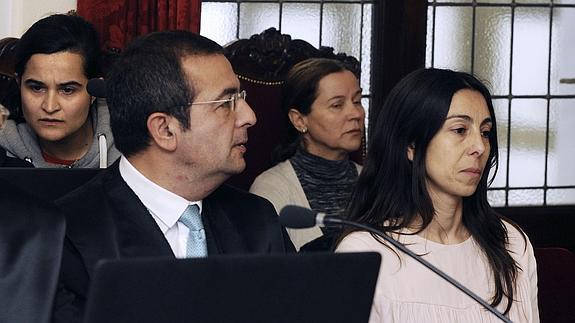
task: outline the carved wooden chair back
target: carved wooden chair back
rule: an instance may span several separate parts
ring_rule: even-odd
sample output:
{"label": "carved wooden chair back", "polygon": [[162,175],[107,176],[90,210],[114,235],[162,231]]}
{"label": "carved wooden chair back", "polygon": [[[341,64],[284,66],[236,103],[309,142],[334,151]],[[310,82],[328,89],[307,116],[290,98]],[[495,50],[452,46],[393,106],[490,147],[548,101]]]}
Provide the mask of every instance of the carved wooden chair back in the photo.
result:
{"label": "carved wooden chair back", "polygon": [[0,39],[0,104],[4,105],[11,113],[12,119],[19,115],[18,111],[19,107],[19,91],[15,76],[15,70],[16,46],[19,39],[17,38],[8,37],[6,38]]}

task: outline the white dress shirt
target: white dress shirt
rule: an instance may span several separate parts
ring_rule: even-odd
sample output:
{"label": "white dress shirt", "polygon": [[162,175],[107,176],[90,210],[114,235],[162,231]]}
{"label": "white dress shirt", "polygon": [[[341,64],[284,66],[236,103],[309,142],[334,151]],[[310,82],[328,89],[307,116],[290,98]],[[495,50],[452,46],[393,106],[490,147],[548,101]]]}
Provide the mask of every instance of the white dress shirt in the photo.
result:
{"label": "white dress shirt", "polygon": [[185,258],[189,229],[182,223],[177,221],[189,204],[197,204],[201,215],[202,209],[202,201],[189,201],[176,194],[173,193],[158,185],[147,178],[141,173],[122,155],[119,164],[119,170],[123,179],[134,192],[150,213],[167,240],[174,254],[178,258]]}

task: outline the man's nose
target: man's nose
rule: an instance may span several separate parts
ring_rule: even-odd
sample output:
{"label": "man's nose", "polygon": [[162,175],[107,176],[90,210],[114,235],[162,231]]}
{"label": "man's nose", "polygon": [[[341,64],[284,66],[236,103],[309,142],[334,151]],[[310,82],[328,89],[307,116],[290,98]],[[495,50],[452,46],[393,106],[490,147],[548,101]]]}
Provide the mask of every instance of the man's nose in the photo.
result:
{"label": "man's nose", "polygon": [[236,123],[239,128],[245,126],[250,127],[256,124],[257,120],[255,113],[251,107],[245,99],[240,99],[235,103],[237,104],[236,115]]}

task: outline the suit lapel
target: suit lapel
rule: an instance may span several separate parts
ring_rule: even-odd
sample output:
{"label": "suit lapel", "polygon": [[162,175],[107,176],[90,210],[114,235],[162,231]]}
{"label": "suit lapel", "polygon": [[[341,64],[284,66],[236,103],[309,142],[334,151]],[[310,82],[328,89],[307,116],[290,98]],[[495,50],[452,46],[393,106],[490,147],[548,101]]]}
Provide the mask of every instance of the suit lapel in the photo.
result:
{"label": "suit lapel", "polygon": [[224,210],[221,204],[225,202],[213,197],[217,194],[212,194],[203,201],[204,208],[202,212],[202,218],[206,231],[208,250],[208,255],[219,254],[238,254],[245,253],[247,249],[243,240],[237,229],[229,219],[229,210]]}
{"label": "suit lapel", "polygon": [[174,256],[172,251],[166,239],[153,218],[147,209],[135,194],[124,181],[119,173],[119,169],[115,169],[106,186],[110,188],[106,192],[107,198],[110,202],[110,206],[116,223],[119,250],[121,257],[140,257],[163,256]]}
{"label": "suit lapel", "polygon": [[[84,187],[82,191],[69,197],[64,198],[61,205],[68,213],[67,235],[84,260],[89,276],[92,276],[94,268],[99,260],[106,259],[116,259],[125,257],[174,256],[168,243],[150,214],[132,190],[128,187],[119,174],[118,163],[115,164],[97,176]],[[89,195],[96,198],[85,198]]]}

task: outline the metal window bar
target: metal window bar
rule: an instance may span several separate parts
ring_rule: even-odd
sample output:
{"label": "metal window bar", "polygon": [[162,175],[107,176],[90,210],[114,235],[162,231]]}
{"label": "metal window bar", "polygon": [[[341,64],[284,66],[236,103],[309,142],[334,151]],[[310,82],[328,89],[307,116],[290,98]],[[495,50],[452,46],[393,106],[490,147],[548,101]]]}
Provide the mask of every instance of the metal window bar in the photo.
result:
{"label": "metal window bar", "polygon": [[506,162],[505,197],[505,206],[509,206],[509,195],[510,171],[511,134],[511,122],[512,110],[511,112],[512,100],[513,98],[511,94],[512,93],[513,77],[513,53],[515,17],[515,6],[512,5],[516,2],[513,0],[511,9],[510,40],[510,53],[509,76],[509,95],[507,111],[507,134],[506,141],[507,139]]}
{"label": "metal window bar", "polygon": [[282,0],[278,0],[279,4],[279,17],[278,30],[282,30],[283,14],[283,6],[284,2]]}
{"label": "metal window bar", "polygon": [[[435,0],[428,1],[428,6],[443,7],[502,7],[533,7],[550,8],[575,7],[575,3],[555,3],[551,0],[547,3],[518,3],[514,0],[508,3],[493,3],[477,2],[477,0],[472,1],[464,3],[438,2]],[[261,2],[256,0],[246,0],[248,1],[252,1]]]}
{"label": "metal window bar", "polygon": [[307,0],[303,1],[297,0],[202,0],[203,3],[281,3],[279,2],[286,3],[300,3],[304,4],[317,3],[315,4],[324,3],[331,3],[350,4],[374,3],[378,0]]}
{"label": "metal window bar", "polygon": [[476,10],[477,6],[472,6],[472,20],[471,41],[471,55],[470,60],[471,58],[470,66],[470,70],[472,74],[475,72],[474,68],[475,64],[475,49],[476,21]]}
{"label": "metal window bar", "polygon": [[548,170],[549,148],[549,134],[550,126],[549,122],[550,114],[550,105],[551,101],[550,99],[551,89],[550,91],[551,83],[551,56],[552,47],[553,15],[553,9],[554,8],[550,7],[549,12],[549,29],[548,52],[548,56],[547,85],[547,96],[546,103],[545,144],[544,153],[545,151],[544,168],[544,185],[545,189],[543,191],[543,206],[547,206],[548,178]]}
{"label": "metal window bar", "polygon": [[236,24],[236,39],[239,39],[240,37],[239,30],[240,32],[240,18],[241,2],[239,1],[237,1],[236,8],[237,15]]}
{"label": "metal window bar", "polygon": [[[431,61],[431,65],[432,67],[436,65],[434,65],[435,53],[435,41],[436,33],[435,29],[436,23],[436,12],[437,6],[434,5],[432,9],[433,11],[432,16],[433,14],[432,31],[432,36]],[[435,0],[433,1],[435,4]]]}

